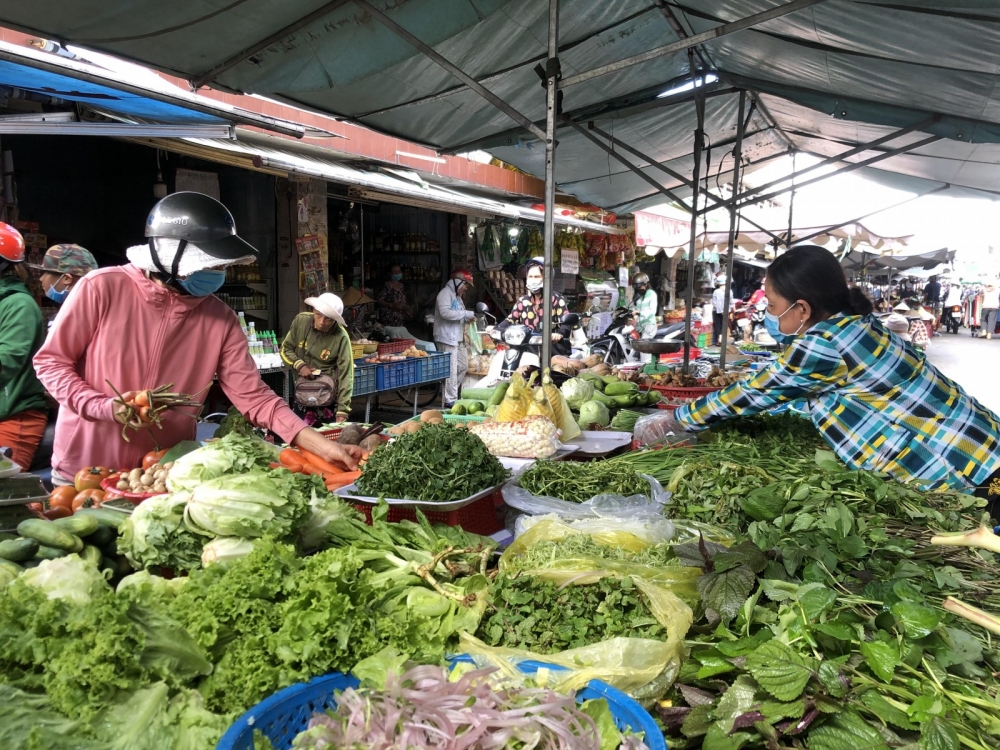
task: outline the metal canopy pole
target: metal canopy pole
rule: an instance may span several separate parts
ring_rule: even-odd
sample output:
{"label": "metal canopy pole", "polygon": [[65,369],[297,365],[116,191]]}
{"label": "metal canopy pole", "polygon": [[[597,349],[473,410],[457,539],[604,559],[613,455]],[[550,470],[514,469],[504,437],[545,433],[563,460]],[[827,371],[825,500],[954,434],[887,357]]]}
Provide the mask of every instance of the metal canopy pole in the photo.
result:
{"label": "metal canopy pole", "polygon": [[[735,246],[738,214],[736,206],[730,206],[730,224],[728,246],[727,273],[725,290],[722,329],[720,340],[720,370],[725,371],[726,361],[726,348],[728,343],[729,321],[734,265]],[[732,189],[734,195],[738,192],[740,181],[740,175],[744,129],[744,114],[746,103],[746,91],[741,91],[740,95],[737,140],[733,151],[734,161]]]}
{"label": "metal canopy pole", "polygon": [[[696,100],[696,111],[697,121],[694,135],[691,212],[690,244],[688,258],[688,285],[686,299],[683,369],[684,374],[689,373],[690,365],[691,330],[694,294],[697,232],[698,201],[700,185],[700,173],[704,136],[704,116],[705,112],[704,99],[699,96]],[[688,48],[689,66],[692,79],[697,83],[698,73],[695,68],[693,50]]]}
{"label": "metal canopy pole", "polygon": [[791,248],[793,240],[794,201],[796,193],[795,176],[796,178],[796,152],[793,150],[792,159],[791,191],[789,203],[788,228],[788,233],[786,243],[786,248]]}
{"label": "metal canopy pole", "polygon": [[541,363],[543,372],[551,366],[551,339],[553,328],[551,299],[552,295],[552,267],[554,255],[555,159],[559,79],[560,75],[558,53],[558,20],[559,0],[549,0],[548,15],[548,58],[545,65],[546,110],[545,145],[545,203],[543,235],[544,249],[543,288],[543,309]]}

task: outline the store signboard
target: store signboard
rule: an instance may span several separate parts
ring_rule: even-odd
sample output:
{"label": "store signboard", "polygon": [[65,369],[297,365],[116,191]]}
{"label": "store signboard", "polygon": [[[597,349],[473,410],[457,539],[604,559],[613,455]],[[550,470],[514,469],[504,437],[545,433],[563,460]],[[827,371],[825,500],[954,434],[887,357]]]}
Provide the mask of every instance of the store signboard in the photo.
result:
{"label": "store signboard", "polygon": [[690,223],[682,220],[672,219],[659,215],[641,211],[635,211],[636,244],[640,247],[653,246],[651,247],[669,248],[676,247],[684,243],[690,234]]}
{"label": "store signboard", "polygon": [[196,192],[211,196],[217,200],[221,200],[218,173],[178,168],[175,174],[175,188],[177,192],[189,191]]}

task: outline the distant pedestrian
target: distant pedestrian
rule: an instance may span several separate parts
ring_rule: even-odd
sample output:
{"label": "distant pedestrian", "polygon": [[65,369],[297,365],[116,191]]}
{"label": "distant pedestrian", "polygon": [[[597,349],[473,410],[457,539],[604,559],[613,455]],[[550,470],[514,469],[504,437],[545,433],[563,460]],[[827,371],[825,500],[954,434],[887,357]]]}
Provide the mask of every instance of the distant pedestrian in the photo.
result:
{"label": "distant pedestrian", "polygon": [[723,329],[726,297],[726,281],[725,277],[718,277],[715,282],[716,287],[712,295],[713,317],[713,345],[719,346],[721,341],[721,334]]}
{"label": "distant pedestrian", "polygon": [[980,338],[991,339],[995,329],[998,312],[1000,309],[1000,287],[995,280],[986,283],[983,288],[982,292],[983,296],[981,318],[982,329],[980,333]]}

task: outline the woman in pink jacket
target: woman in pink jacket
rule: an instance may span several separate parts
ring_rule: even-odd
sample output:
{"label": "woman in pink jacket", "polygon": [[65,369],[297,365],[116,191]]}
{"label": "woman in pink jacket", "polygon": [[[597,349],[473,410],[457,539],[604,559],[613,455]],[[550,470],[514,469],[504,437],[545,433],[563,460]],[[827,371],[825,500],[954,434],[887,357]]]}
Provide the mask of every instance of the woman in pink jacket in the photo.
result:
{"label": "woman in pink jacket", "polygon": [[164,413],[162,430],[155,427],[131,432],[129,443],[122,440],[123,409],[115,403],[115,388],[124,393],[172,383],[174,392],[202,393],[215,377],[235,407],[256,425],[273,431],[284,440],[356,470],[361,449],[335,444],[304,424],[281,399],[261,381],[236,315],[212,294],[223,284],[227,266],[253,262],[257,251],[237,236],[232,216],[220,202],[199,193],[182,192],[167,196],[153,207],[146,224],[147,244],[128,248],[129,265],[102,269],[84,277],[68,300],[34,362],[38,378],[60,405],[52,456],[53,482],[68,485],[80,467],[100,465],[115,469],[139,466],[143,456],[158,444],[166,447],[195,437],[195,420],[183,414]]}

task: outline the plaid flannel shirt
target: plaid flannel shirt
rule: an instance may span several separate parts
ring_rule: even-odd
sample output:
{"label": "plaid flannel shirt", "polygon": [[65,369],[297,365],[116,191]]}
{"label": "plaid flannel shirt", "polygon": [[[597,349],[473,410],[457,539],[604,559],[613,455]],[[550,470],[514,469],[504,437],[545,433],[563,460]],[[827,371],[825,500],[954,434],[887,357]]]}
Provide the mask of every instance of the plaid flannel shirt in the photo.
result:
{"label": "plaid flannel shirt", "polygon": [[813,423],[838,455],[849,467],[883,472],[901,480],[917,479],[932,486],[969,490],[985,482],[1000,466],[1000,419],[927,362],[923,354],[887,330],[875,317],[837,315],[812,327],[788,346],[771,367],[752,377],[675,410],[675,419],[690,427],[703,427],[732,417],[754,414],[797,399],[808,398]]}

